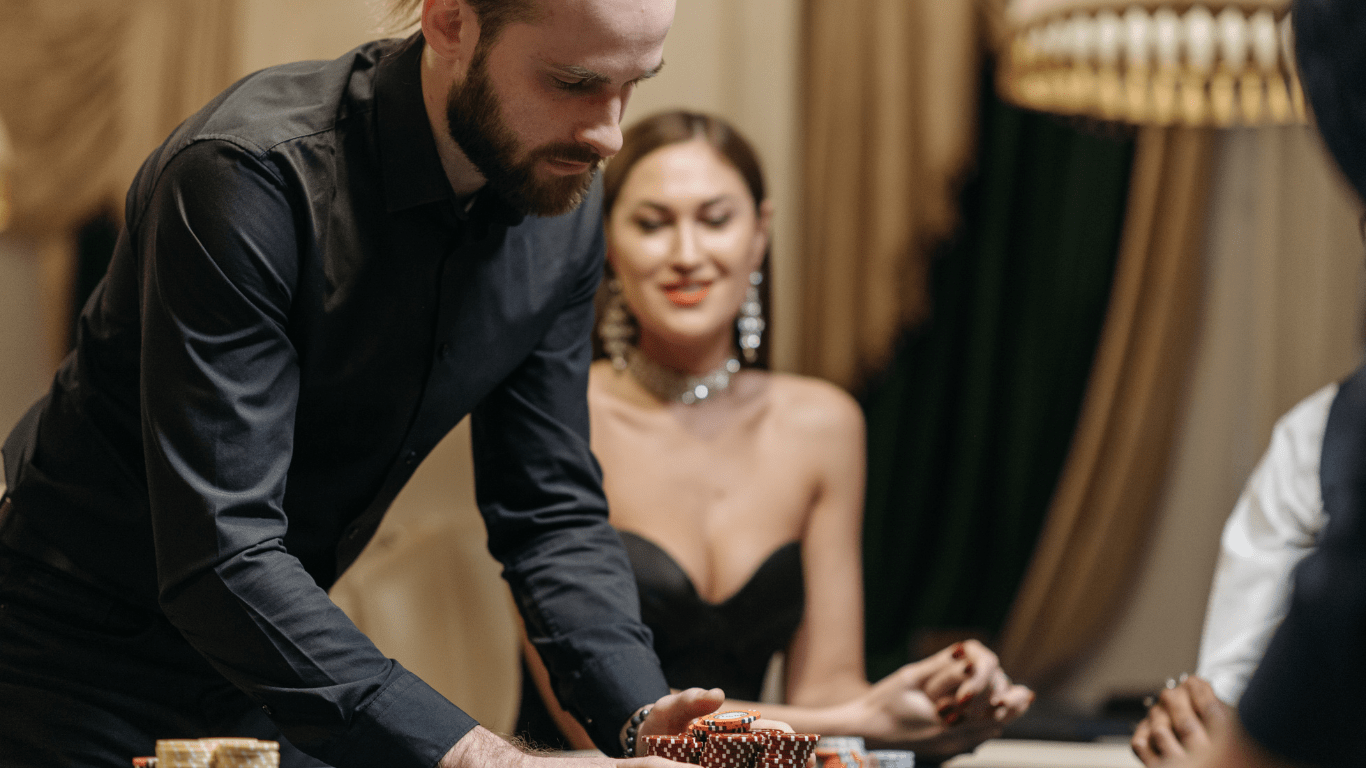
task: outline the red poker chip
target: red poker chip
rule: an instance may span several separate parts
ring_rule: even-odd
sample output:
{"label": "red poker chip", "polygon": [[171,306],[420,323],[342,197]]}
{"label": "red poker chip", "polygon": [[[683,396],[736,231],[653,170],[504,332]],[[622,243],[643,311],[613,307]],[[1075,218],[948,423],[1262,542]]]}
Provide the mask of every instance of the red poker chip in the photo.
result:
{"label": "red poker chip", "polygon": [[728,710],[714,713],[703,717],[701,723],[711,731],[729,731],[748,730],[748,725],[761,718],[761,714],[755,710]]}
{"label": "red poker chip", "polygon": [[756,744],[763,743],[767,740],[764,735],[748,732],[718,732],[711,734],[715,740],[721,743],[733,743]]}

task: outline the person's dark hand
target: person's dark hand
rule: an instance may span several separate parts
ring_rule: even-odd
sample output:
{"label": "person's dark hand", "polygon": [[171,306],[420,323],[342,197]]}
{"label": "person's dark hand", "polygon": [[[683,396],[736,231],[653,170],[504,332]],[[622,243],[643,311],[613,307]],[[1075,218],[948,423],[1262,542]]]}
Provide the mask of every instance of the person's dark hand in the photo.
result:
{"label": "person's dark hand", "polygon": [[1208,749],[1211,742],[1229,727],[1231,708],[1218,699],[1207,681],[1195,676],[1190,676],[1163,690],[1149,710],[1146,718],[1138,724],[1131,740],[1131,747],[1138,758],[1149,768],[1183,763],[1191,756],[1198,755]]}

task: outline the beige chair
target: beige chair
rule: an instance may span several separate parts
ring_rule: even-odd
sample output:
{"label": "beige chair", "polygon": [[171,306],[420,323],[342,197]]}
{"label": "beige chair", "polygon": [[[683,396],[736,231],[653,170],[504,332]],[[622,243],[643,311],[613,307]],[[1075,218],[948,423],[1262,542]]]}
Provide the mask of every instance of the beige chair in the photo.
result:
{"label": "beige chair", "polygon": [[510,594],[500,575],[501,567],[487,552],[485,528],[474,503],[468,420],[464,421],[433,451],[395,502],[369,546],[332,589],[332,597],[383,653],[399,661],[493,732],[509,734],[514,726],[519,697],[518,628]]}

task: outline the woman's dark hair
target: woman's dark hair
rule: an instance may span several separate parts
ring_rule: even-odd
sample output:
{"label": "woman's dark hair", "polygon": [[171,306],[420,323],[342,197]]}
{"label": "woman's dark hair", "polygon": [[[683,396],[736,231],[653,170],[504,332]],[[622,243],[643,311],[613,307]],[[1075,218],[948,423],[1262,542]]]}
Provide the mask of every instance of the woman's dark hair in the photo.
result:
{"label": "woman's dark hair", "polygon": [[1366,0],[1295,0],[1291,13],[1298,73],[1320,134],[1329,152],[1362,199],[1366,201]]}
{"label": "woman's dark hair", "polygon": [[761,168],[757,155],[750,144],[730,125],[720,118],[700,113],[679,110],[659,113],[641,120],[624,132],[622,149],[608,163],[604,172],[604,217],[608,217],[628,173],[640,159],[663,146],[703,138],[718,154],[738,171],[748,187],[757,208],[767,197]]}
{"label": "woman's dark hair", "polygon": [[[711,115],[681,110],[656,113],[640,121],[624,132],[622,148],[606,165],[603,175],[604,195],[603,212],[606,223],[629,172],[640,160],[652,152],[668,145],[701,138],[740,174],[755,202],[756,212],[767,198],[761,164],[751,144],[723,119]],[[767,368],[772,341],[770,274],[770,249],[765,254],[760,271],[764,278],[759,287],[762,314],[766,327],[754,367]],[[596,336],[594,340],[596,356],[604,356]],[[599,305],[601,309],[604,290],[599,290]],[[610,264],[607,268],[610,278]]]}

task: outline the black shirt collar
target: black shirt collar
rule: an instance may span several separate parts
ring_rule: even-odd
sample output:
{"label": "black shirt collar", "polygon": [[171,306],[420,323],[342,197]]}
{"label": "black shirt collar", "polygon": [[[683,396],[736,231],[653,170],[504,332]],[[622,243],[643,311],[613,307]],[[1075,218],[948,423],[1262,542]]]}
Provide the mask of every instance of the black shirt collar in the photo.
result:
{"label": "black shirt collar", "polygon": [[420,72],[420,61],[423,45],[420,32],[402,43],[399,48],[384,55],[379,62],[376,83],[377,119],[386,208],[389,213],[429,203],[452,200],[453,193],[441,163],[423,101]]}
{"label": "black shirt collar", "polygon": [[486,188],[478,191],[471,206],[457,204],[440,159],[422,95],[420,62],[424,44],[419,31],[379,61],[376,79],[379,140],[387,211],[392,212],[430,203],[446,202],[458,220],[476,216],[511,226],[520,222],[524,216]]}

